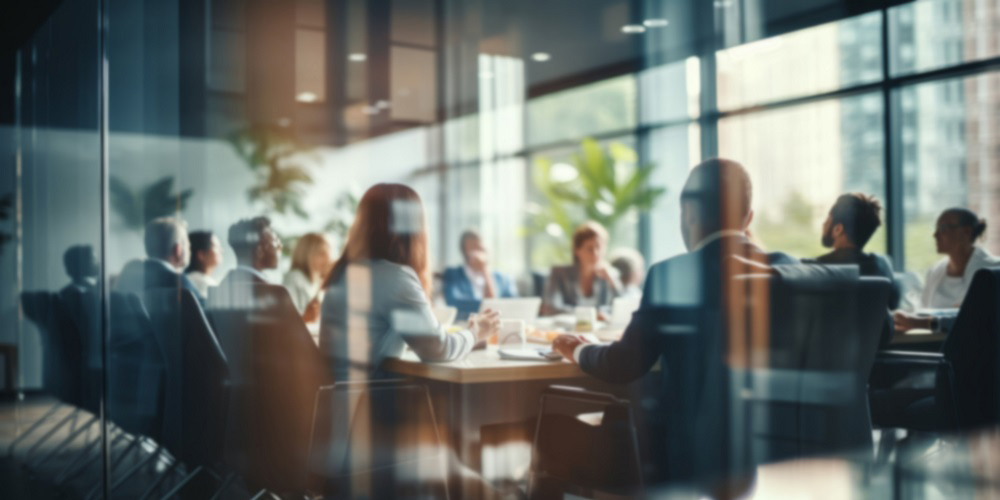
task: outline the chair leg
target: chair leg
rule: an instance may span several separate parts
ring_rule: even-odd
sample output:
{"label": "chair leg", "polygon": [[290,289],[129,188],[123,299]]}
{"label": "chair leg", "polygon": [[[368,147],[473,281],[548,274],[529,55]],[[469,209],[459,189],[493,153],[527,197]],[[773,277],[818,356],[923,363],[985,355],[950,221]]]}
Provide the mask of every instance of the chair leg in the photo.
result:
{"label": "chair leg", "polygon": [[147,500],[156,490],[168,476],[172,474],[175,469],[179,466],[179,462],[174,461],[168,468],[160,477],[156,479],[152,485],[147,489],[139,499],[140,500]]}
{"label": "chair leg", "polygon": [[209,500],[220,500],[222,497],[222,495],[229,487],[236,478],[238,476],[234,473],[228,473],[214,495]]}
{"label": "chair leg", "polygon": [[57,411],[61,408],[62,404],[56,403],[39,419],[34,423],[22,434],[8,446],[8,458],[13,458],[15,448],[24,440],[40,427]]}
{"label": "chair leg", "polygon": [[191,472],[186,475],[164,495],[160,497],[163,500],[167,500],[175,495],[187,484],[195,477],[202,472],[203,468],[202,466],[198,466]]}

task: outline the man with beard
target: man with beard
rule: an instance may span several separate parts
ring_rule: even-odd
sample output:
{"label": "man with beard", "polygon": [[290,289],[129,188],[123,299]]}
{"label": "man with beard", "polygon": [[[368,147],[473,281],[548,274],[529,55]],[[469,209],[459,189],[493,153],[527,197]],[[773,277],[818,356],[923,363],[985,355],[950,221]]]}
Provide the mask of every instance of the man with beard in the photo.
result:
{"label": "man with beard", "polygon": [[899,307],[900,295],[894,279],[892,264],[885,256],[863,252],[864,247],[881,224],[880,213],[881,207],[879,201],[872,196],[861,193],[848,193],[838,197],[823,225],[822,245],[833,250],[808,262],[824,264],[858,265],[861,276],[886,277],[891,282],[891,291],[889,304],[890,310]]}

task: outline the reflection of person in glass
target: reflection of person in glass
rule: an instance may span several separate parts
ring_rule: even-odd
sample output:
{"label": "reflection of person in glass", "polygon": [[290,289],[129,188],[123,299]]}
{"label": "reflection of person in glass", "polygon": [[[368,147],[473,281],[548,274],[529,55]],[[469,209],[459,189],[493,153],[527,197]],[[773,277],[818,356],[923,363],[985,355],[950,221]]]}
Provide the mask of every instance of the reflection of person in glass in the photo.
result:
{"label": "reflection of person in glass", "polygon": [[428,259],[428,239],[422,203],[417,193],[407,186],[399,184],[377,184],[368,190],[362,198],[343,253],[331,272],[321,314],[320,347],[334,361],[334,377],[343,381],[355,373],[365,378],[382,376],[378,365],[387,357],[400,356],[407,345],[425,362],[456,360],[468,354],[477,342],[498,332],[499,316],[491,310],[479,315],[465,329],[449,334],[438,324],[430,304],[431,284]]}
{"label": "reflection of person in glass", "polygon": [[293,303],[305,322],[310,323],[315,322],[319,317],[321,298],[320,291],[334,263],[334,259],[331,246],[324,236],[318,233],[307,233],[298,239],[293,250],[291,268],[284,276],[283,284],[288,290]]}
{"label": "reflection of person in glass", "polygon": [[83,292],[88,292],[96,289],[99,272],[99,267],[95,253],[91,245],[76,245],[67,249],[63,256],[64,265],[65,269],[72,282],[65,288],[73,287]]}
{"label": "reflection of person in glass", "polygon": [[509,298],[517,296],[517,291],[512,278],[492,269],[489,260],[489,253],[479,233],[473,230],[466,230],[460,238],[460,247],[465,265],[445,269],[443,276],[444,297],[448,305],[457,308],[460,319],[479,310],[482,299],[491,298]]}
{"label": "reflection of person in glass", "polygon": [[[937,253],[947,256],[935,264],[927,273],[919,307],[927,309],[954,309],[960,307],[974,275],[980,269],[1000,265],[1000,258],[992,255],[978,244],[986,229],[987,223],[972,211],[964,208],[951,208],[942,212],[937,221],[934,236]],[[913,329],[929,329],[939,332],[948,332],[955,319],[956,311],[950,311],[931,314],[921,314],[898,311],[893,315],[896,331],[905,331]]]}
{"label": "reflection of person in glass", "polygon": [[600,319],[604,319],[614,298],[621,293],[621,285],[618,280],[617,271],[604,260],[605,252],[608,240],[608,232],[597,222],[586,222],[575,230],[572,241],[574,264],[567,266],[556,266],[551,269],[543,297],[542,313],[550,315],[572,313],[575,307],[586,306],[598,308]]}
{"label": "reflection of person in glass", "polygon": [[243,219],[234,224],[229,228],[228,241],[237,257],[237,267],[229,272],[223,281],[223,285],[230,286],[239,283],[268,284],[268,280],[261,271],[277,268],[282,244],[280,239],[271,227],[271,221],[266,217],[261,216],[250,219]]}
{"label": "reflection of person in glass", "polygon": [[640,252],[634,249],[628,248],[620,248],[613,252],[610,263],[617,271],[619,275],[622,287],[622,291],[621,295],[628,296],[639,295],[642,291],[642,285],[645,278],[645,260]]}
{"label": "reflection of person in glass", "polygon": [[221,244],[215,234],[210,231],[191,231],[189,235],[191,250],[191,259],[185,273],[198,290],[202,298],[207,297],[209,287],[217,286],[218,282],[212,275],[213,271],[221,265],[223,261]]}

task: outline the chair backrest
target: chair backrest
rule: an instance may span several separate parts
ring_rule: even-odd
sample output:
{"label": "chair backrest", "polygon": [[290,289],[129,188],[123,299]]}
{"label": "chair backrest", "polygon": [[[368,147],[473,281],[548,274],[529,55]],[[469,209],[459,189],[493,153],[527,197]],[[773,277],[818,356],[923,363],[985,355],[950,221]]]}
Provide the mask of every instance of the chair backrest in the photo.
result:
{"label": "chair backrest", "polygon": [[757,464],[811,455],[832,453],[871,445],[871,431],[866,399],[866,384],[881,333],[888,301],[888,280],[859,280],[855,266],[828,266],[812,265],[776,266],[771,276],[754,276],[749,280],[770,280],[768,332],[764,352],[754,358],[745,370],[736,370],[734,389],[744,404],[746,453],[751,463]]}
{"label": "chair backrest", "polygon": [[938,380],[948,380],[950,387],[939,387],[938,393],[943,407],[955,410],[959,429],[967,430],[990,425],[1000,422],[1000,399],[998,395],[1000,371],[997,366],[1000,355],[1000,343],[996,340],[1000,332],[1000,268],[977,270],[966,294],[954,324],[942,347],[942,352],[952,371],[947,377],[938,377]]}
{"label": "chair backrest", "polygon": [[225,429],[229,407],[229,373],[225,356],[195,296],[190,290],[172,288],[146,290],[142,297],[153,326],[152,332],[163,353],[165,369],[163,415],[163,431],[159,442],[179,459],[190,465],[213,465],[222,461],[226,434]]}
{"label": "chair backrest", "polygon": [[428,389],[424,385],[398,380],[375,381],[341,382],[317,389],[310,450],[310,472],[324,480],[324,493],[339,498],[394,498],[398,497],[421,498],[447,498],[448,450],[439,437],[437,424]]}
{"label": "chair backrest", "polygon": [[642,488],[642,476],[636,430],[629,403],[607,394],[590,392],[572,387],[552,386],[542,393],[536,427],[528,489],[531,498],[560,498],[567,494],[589,497],[612,495],[631,496]]}
{"label": "chair backrest", "polygon": [[231,376],[231,402],[229,416],[226,461],[252,483],[276,492],[301,492],[309,485],[306,466],[316,389],[332,382],[329,370],[284,287],[246,283],[212,288],[208,300],[208,315],[227,359]]}
{"label": "chair backrest", "polygon": [[163,391],[165,376],[165,368],[163,351],[153,334],[153,328],[144,306],[135,294],[114,292],[109,295],[109,322],[110,336],[108,342],[108,377],[106,401],[108,418],[122,429],[130,433],[160,439],[163,420]]}
{"label": "chair backrest", "polygon": [[58,295],[46,291],[22,292],[21,303],[25,316],[38,327],[41,338],[43,371],[42,378],[44,391],[69,405],[83,406],[84,400],[82,381],[83,351],[80,333]]}

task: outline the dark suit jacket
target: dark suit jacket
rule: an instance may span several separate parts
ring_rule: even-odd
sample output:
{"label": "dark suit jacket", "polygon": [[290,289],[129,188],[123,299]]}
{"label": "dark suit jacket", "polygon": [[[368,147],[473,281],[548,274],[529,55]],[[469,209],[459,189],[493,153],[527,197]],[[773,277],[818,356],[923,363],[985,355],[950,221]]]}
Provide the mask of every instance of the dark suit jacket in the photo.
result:
{"label": "dark suit jacket", "polygon": [[[469,314],[478,312],[483,297],[477,297],[472,283],[466,274],[463,265],[445,269],[442,279],[443,283],[443,292],[446,303],[450,306],[457,308],[459,319],[467,318]],[[493,278],[496,288],[495,293],[498,298],[506,298],[517,297],[517,291],[513,281],[507,276],[493,270]]]}
{"label": "dark suit jacket", "polygon": [[873,253],[866,253],[856,249],[836,249],[824,255],[811,259],[803,259],[803,263],[836,264],[854,264],[859,265],[860,276],[881,277],[887,278],[890,282],[890,292],[889,309],[895,309],[899,307],[900,291],[895,281],[892,264],[885,256]]}
{"label": "dark suit jacket", "polygon": [[142,261],[130,261],[123,269],[118,280],[117,290],[142,296],[144,291],[166,288],[181,288],[192,291],[199,300],[200,304],[203,305],[198,290],[185,274],[171,270],[164,263],[150,259]]}
{"label": "dark suit jacket", "polygon": [[660,262],[651,267],[647,275],[641,304],[620,340],[607,346],[590,346],[582,350],[579,362],[584,372],[603,380],[615,383],[627,383],[647,373],[662,353],[658,343],[662,336],[657,334],[662,326],[670,323],[670,318],[662,315],[670,311],[694,311],[700,308],[714,308],[720,306],[721,298],[724,260],[738,257],[761,265],[797,263],[795,259],[783,253],[766,253],[743,237],[729,236],[710,242],[701,249]]}

